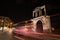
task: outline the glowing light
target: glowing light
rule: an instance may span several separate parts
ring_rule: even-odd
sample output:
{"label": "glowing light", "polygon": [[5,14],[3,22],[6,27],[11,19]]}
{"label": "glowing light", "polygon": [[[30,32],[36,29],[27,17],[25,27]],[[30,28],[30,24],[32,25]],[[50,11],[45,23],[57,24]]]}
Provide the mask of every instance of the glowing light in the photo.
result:
{"label": "glowing light", "polygon": [[13,31],[15,28],[12,28]]}
{"label": "glowing light", "polygon": [[12,33],[12,29],[10,28],[9,30],[9,34],[11,34]]}
{"label": "glowing light", "polygon": [[[8,27],[4,27],[4,31],[6,31],[10,29]],[[1,30],[2,30],[2,26],[0,29]]]}
{"label": "glowing light", "polygon": [[14,24],[12,22],[9,24]]}
{"label": "glowing light", "polygon": [[25,40],[22,38],[17,36],[13,36],[16,38],[20,40]]}
{"label": "glowing light", "polygon": [[4,20],[1,21],[4,22]]}
{"label": "glowing light", "polygon": [[1,30],[2,30],[2,26],[0,29]]}
{"label": "glowing light", "polygon": [[55,29],[56,28],[52,28],[53,32]]}
{"label": "glowing light", "polygon": [[3,28],[6,30],[9,28],[5,27]]}

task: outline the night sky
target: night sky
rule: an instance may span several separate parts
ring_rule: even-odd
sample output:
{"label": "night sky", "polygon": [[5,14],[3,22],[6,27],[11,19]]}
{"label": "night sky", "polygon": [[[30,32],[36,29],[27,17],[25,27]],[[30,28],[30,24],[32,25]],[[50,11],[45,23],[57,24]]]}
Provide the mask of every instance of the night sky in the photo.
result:
{"label": "night sky", "polygon": [[[28,1],[28,0],[4,0],[4,1],[2,0],[2,1],[0,1],[1,3],[0,3],[0,16],[7,16],[7,17],[10,17],[13,21],[18,22],[23,20],[26,20],[27,19],[27,16],[28,18],[31,18],[31,13],[32,13],[32,5],[31,5],[31,1]],[[30,15],[30,16],[29,15]],[[28,16],[29,16],[29,17]]]}
{"label": "night sky", "polygon": [[45,3],[47,10],[47,15],[54,15],[58,13],[59,15],[60,11],[59,13],[60,9],[59,11],[60,7],[60,1],[58,0],[3,0],[5,1],[1,0],[0,3],[0,16],[6,16],[13,20],[15,22],[19,22],[25,20],[31,19],[32,17],[32,12],[35,7],[44,5]]}

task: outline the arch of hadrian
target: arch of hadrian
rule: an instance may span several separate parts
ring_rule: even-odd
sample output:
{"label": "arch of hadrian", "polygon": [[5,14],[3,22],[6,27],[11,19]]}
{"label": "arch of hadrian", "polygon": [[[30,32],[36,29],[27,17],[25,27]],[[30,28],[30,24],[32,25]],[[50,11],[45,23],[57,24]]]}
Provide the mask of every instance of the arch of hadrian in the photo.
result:
{"label": "arch of hadrian", "polygon": [[[33,30],[36,31],[36,27],[37,29],[36,25],[39,20],[42,22],[43,28],[43,32],[47,32],[50,33],[51,31],[51,27],[50,20],[50,16],[46,15],[46,9],[44,4],[43,6],[35,8],[35,10],[33,12],[33,16],[34,18],[30,20],[33,21]],[[42,15],[42,9],[44,9],[44,15]]]}

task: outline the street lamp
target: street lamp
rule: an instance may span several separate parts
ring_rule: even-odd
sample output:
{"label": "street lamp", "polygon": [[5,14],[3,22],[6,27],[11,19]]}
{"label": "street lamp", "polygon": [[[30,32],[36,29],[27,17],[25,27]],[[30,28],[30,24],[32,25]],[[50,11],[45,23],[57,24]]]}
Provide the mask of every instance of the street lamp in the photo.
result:
{"label": "street lamp", "polygon": [[0,21],[2,22],[2,33],[4,29],[4,20]]}
{"label": "street lamp", "polygon": [[11,21],[10,25],[10,29],[12,27],[13,23]]}

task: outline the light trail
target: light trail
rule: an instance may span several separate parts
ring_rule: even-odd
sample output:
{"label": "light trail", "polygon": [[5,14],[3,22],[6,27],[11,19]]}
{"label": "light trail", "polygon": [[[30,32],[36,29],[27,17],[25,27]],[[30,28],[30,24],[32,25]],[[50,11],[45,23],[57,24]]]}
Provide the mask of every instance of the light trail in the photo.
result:
{"label": "light trail", "polygon": [[60,16],[60,14],[54,14],[56,15],[52,15],[49,17]]}
{"label": "light trail", "polygon": [[22,32],[19,31],[14,33],[21,35],[28,37],[34,38],[40,40],[44,40],[44,39],[48,40],[46,39],[50,40],[48,39],[55,40],[53,39],[60,40],[60,35],[52,34],[43,33],[33,32],[29,32],[25,31],[25,32],[20,31]]}
{"label": "light trail", "polygon": [[22,38],[17,36],[13,36],[19,40],[25,40]]}

